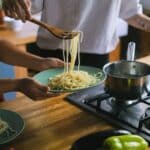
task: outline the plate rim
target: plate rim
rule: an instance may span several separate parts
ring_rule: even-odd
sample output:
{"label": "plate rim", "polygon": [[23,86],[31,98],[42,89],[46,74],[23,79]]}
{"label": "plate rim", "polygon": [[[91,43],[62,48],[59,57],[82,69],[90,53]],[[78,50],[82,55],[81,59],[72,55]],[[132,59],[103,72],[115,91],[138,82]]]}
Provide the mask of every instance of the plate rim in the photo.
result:
{"label": "plate rim", "polygon": [[0,142],[0,145],[3,145],[10,142],[14,140],[22,133],[25,128],[25,121],[18,112],[17,112],[7,109],[0,108],[0,112],[1,110],[4,111],[15,114],[16,115],[19,117],[23,124],[22,128],[21,129],[18,133],[15,133],[17,134],[8,140],[3,141],[5,142]]}

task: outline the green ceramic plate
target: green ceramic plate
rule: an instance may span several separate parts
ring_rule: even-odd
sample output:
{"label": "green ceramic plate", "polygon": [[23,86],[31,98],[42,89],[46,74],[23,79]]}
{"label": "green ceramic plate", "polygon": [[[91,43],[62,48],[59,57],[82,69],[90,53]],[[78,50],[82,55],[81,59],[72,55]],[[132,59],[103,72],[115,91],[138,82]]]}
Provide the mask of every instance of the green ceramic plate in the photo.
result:
{"label": "green ceramic plate", "polygon": [[24,121],[21,116],[17,113],[9,110],[1,109],[0,110],[0,118],[4,121],[8,123],[9,127],[9,129],[8,129],[4,132],[1,134],[0,135],[0,145],[5,144],[13,140],[19,135],[20,135],[23,130],[25,125]]}
{"label": "green ceramic plate", "polygon": [[[53,78],[56,75],[64,72],[64,69],[62,68],[57,68],[55,69],[51,69],[43,71],[35,75],[33,78],[40,83],[46,85],[48,85],[48,80],[49,78]],[[105,75],[101,69],[93,67],[85,66],[80,66],[80,70],[86,71],[90,74],[92,75],[96,75],[98,79],[98,82],[95,84],[89,87],[95,86],[102,83],[104,81],[105,77]],[[77,89],[75,90],[50,90],[53,92],[69,92],[79,90],[81,89]],[[75,67],[75,71],[77,68],[78,67]]]}

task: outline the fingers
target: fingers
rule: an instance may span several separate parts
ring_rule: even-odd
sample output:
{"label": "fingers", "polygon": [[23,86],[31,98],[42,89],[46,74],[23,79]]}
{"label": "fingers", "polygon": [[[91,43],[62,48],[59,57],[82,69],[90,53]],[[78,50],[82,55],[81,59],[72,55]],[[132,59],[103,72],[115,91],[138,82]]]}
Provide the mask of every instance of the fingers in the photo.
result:
{"label": "fingers", "polygon": [[59,96],[58,92],[56,95],[56,93],[48,92],[39,91],[38,93],[39,94],[31,98],[34,100],[43,100],[48,98],[53,97]]}
{"label": "fingers", "polygon": [[60,67],[64,67],[64,61],[60,60],[62,59],[54,58],[50,58],[50,59],[52,63],[51,63],[53,68]]}
{"label": "fingers", "polygon": [[14,12],[16,12],[17,16],[16,20],[17,19],[19,19],[19,18],[24,22],[25,21],[25,17],[23,16],[22,15],[20,8],[20,6],[19,8],[16,4],[14,7]]}
{"label": "fingers", "polygon": [[32,93],[32,97],[33,95],[32,99],[35,100],[43,100],[47,98],[54,97],[60,95],[57,93],[49,92],[50,90],[51,89],[47,86],[42,85],[38,83],[36,84],[38,84],[37,87],[37,91],[34,93]]}
{"label": "fingers", "polygon": [[64,62],[62,60],[55,58],[43,58],[41,63],[40,63],[38,67],[37,65],[37,70],[41,71],[46,69],[53,68],[59,68],[57,67],[61,68],[59,67],[64,67]]}
{"label": "fingers", "polygon": [[31,18],[30,9],[29,7],[31,6],[29,1],[18,0],[19,7],[20,5],[21,7],[24,11],[24,15],[25,19],[30,19]]}
{"label": "fingers", "polygon": [[10,16],[11,12],[10,14],[10,9],[8,5],[6,4],[8,3],[4,3],[5,1],[3,3],[3,9],[5,13],[6,16]]}
{"label": "fingers", "polygon": [[64,65],[64,61],[60,60],[57,61],[57,66],[59,67],[63,67]]}
{"label": "fingers", "polygon": [[12,0],[5,0],[3,3],[3,8],[6,15],[7,16],[17,19],[21,19],[24,23],[25,21],[26,20],[31,18],[30,9],[31,4],[29,0],[14,0],[16,1]]}

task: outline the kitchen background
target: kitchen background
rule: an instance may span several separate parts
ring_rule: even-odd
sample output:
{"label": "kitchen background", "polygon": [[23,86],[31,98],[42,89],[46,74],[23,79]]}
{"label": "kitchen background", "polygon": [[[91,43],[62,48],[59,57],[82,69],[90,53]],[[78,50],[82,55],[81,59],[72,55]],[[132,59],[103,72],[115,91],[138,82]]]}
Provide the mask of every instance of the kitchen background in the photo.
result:
{"label": "kitchen background", "polygon": [[[116,49],[115,51],[110,54],[110,61],[116,60],[119,59],[125,59],[127,44],[130,41],[134,41],[137,43],[136,52],[136,56],[137,58],[142,57],[148,55],[150,55],[150,33],[148,33],[141,31],[129,26],[123,21],[120,19],[118,19],[118,34],[120,37],[120,43]],[[4,20],[0,20],[1,25],[0,26],[0,38],[5,38],[11,41],[21,48],[21,49],[25,51],[26,50],[25,48],[26,44],[30,43],[35,42],[36,38],[36,34],[38,29],[38,26],[28,22],[24,24],[22,22],[18,21],[5,17],[4,16]],[[0,61],[0,78],[13,78],[17,77],[17,78],[25,76],[28,74],[27,70],[21,67],[16,67],[2,63]],[[150,16],[150,0],[141,0],[144,9],[144,13]],[[8,92],[10,93],[5,94],[5,100],[9,100],[13,99],[20,94],[13,92]],[[40,14],[37,14],[33,17],[40,19]],[[6,22],[2,25],[2,21]]]}

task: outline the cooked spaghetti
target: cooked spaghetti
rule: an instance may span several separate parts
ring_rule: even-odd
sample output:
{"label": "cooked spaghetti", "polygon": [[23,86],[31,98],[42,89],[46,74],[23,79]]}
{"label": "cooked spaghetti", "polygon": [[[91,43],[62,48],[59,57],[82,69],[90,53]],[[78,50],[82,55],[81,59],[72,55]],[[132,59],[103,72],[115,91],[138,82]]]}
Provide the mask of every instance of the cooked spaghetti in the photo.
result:
{"label": "cooked spaghetti", "polygon": [[83,71],[80,71],[76,70],[78,71],[65,72],[61,74],[56,75],[52,80],[51,78],[49,84],[51,88],[51,89],[56,90],[71,90],[80,89],[88,87],[97,83],[98,79],[97,80],[96,76],[89,75],[87,72]]}
{"label": "cooked spaghetti", "polygon": [[1,134],[7,130],[9,128],[8,123],[0,119],[0,134]]}
{"label": "cooked spaghetti", "polygon": [[[49,85],[52,90],[73,90],[85,88],[90,86],[96,84],[98,80],[97,80],[96,76],[94,76],[87,73],[89,72],[84,71],[80,71],[80,43],[82,40],[83,36],[82,32],[78,32],[81,33],[77,35],[77,36],[70,40],[63,40],[63,56],[65,64],[66,64],[64,68],[64,72],[55,76],[54,78],[50,78],[49,81]],[[77,56],[78,56],[78,70],[74,70],[74,67]],[[71,58],[70,64],[69,61],[69,54]],[[66,54],[65,52],[66,50]]]}

